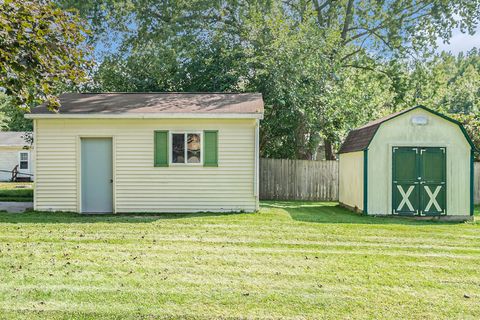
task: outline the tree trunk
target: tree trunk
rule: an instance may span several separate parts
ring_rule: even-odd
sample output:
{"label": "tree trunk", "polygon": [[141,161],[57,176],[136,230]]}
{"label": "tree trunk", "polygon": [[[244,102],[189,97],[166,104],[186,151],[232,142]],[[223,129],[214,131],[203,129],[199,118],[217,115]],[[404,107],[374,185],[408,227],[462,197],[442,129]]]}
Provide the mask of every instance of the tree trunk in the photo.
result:
{"label": "tree trunk", "polygon": [[333,145],[331,141],[327,139],[324,139],[325,152],[325,156],[326,160],[336,160],[336,157],[333,149]]}

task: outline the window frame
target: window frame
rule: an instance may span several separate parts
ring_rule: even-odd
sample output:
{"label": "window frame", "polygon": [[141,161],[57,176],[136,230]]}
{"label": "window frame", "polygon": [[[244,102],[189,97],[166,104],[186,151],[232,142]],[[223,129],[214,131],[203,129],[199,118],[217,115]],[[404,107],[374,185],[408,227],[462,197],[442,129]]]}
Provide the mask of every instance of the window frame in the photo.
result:
{"label": "window frame", "polygon": [[[30,158],[30,152],[28,151],[19,151],[18,154],[18,170],[20,170],[30,172],[31,163]],[[24,167],[22,170],[21,166],[21,162],[25,162],[25,161],[27,162],[27,166],[26,170]],[[27,154],[27,160],[23,160],[21,159],[21,155],[23,154]]]}
{"label": "window frame", "polygon": [[[181,131],[169,131],[168,141],[169,153],[168,157],[169,161],[169,165],[174,166],[203,166],[204,156],[204,142],[203,131],[195,130],[183,130]],[[188,151],[188,143],[187,145],[188,134],[198,134],[200,137],[200,162],[196,163],[188,163],[188,157],[187,159]],[[184,140],[185,146],[184,151],[184,155],[185,163],[173,163],[173,134],[184,134]]]}

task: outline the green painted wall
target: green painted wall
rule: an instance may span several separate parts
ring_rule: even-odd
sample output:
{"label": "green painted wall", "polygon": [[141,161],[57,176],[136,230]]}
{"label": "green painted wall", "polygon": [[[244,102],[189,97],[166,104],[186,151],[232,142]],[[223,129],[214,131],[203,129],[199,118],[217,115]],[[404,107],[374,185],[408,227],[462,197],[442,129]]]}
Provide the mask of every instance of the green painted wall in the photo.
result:
{"label": "green painted wall", "polygon": [[[415,109],[407,113],[382,124],[370,144],[368,156],[368,213],[377,215],[388,214],[392,213],[392,146],[425,146],[446,147],[447,151],[446,163],[447,177],[447,215],[469,215],[470,211],[470,147],[459,127],[455,124],[421,109]],[[428,118],[428,124],[423,126],[416,126],[411,123],[411,117],[422,114]],[[357,190],[363,194],[363,190]]]}

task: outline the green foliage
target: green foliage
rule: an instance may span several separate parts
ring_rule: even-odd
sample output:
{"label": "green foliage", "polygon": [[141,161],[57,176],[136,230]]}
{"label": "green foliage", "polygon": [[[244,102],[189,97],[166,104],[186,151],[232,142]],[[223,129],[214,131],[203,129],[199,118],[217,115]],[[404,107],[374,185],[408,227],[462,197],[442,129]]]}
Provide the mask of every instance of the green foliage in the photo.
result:
{"label": "green foliage", "polygon": [[391,112],[394,104],[395,93],[392,89],[392,80],[380,73],[349,68],[351,69],[341,69],[338,80],[331,83],[330,88],[322,98],[323,103],[328,106],[327,111],[324,116],[327,120],[323,122],[322,132],[327,141],[332,141],[336,150],[350,129],[358,127],[373,119],[381,117]]}
{"label": "green foliage", "polygon": [[330,43],[329,35],[320,31],[316,25],[312,12],[305,13],[302,22],[296,22],[288,18],[285,11],[280,8],[276,8],[266,17],[261,17],[261,23],[255,21],[248,27],[250,38],[250,43],[255,44],[253,52],[248,55],[249,69],[254,71],[247,84],[246,91],[262,91],[266,106],[265,119],[262,124],[261,137],[261,145],[262,156],[281,158],[297,158],[306,159],[311,158],[319,143],[321,136],[322,124],[325,120],[325,106],[320,99],[326,90],[326,86],[329,80],[331,67],[327,56]]}
{"label": "green foliage", "polygon": [[405,103],[423,104],[443,112],[456,113],[476,113],[480,112],[480,51],[477,49],[473,49],[465,55],[461,53],[456,57],[448,53],[443,53],[434,57],[432,60],[422,63],[418,63],[413,71],[406,70],[404,71],[410,82],[406,84],[407,92],[405,99]]}
{"label": "green foliage", "polygon": [[26,113],[25,109],[17,107],[14,103],[14,99],[10,97],[5,94],[0,93],[0,129],[3,131],[33,131],[33,125],[32,120],[24,118],[24,114]]}
{"label": "green foliage", "polygon": [[33,104],[46,101],[51,109],[60,106],[56,97],[57,84],[67,85],[74,85],[82,82],[86,75],[85,71],[88,66],[88,49],[83,45],[87,31],[79,17],[72,11],[65,11],[58,8],[49,1],[23,0],[24,1],[5,0],[0,2],[0,85],[7,95],[11,96],[14,104],[27,109]]}
{"label": "green foliage", "polygon": [[[128,2],[118,0],[82,1],[62,0],[64,8],[77,7],[84,17],[90,20],[96,33],[92,40],[103,39],[114,34],[118,51],[107,55],[95,74],[92,89],[100,91],[225,91],[232,92],[255,91],[263,93],[265,101],[266,113],[261,132],[261,151],[263,156],[274,157],[312,159],[322,138],[328,146],[337,146],[347,131],[375,117],[406,106],[417,100],[420,83],[412,80],[412,76],[422,79],[429,70],[413,72],[405,67],[408,61],[419,62],[430,54],[439,38],[449,40],[453,28],[460,26],[471,33],[479,18],[480,1],[446,0],[396,0],[390,1],[364,0],[360,1],[300,0],[289,1],[273,0],[242,1],[234,0],[213,1],[203,0],[188,0],[164,1],[143,0]],[[454,82],[458,88],[444,99],[451,104],[459,104],[470,109],[476,108],[470,88],[478,87],[476,80],[478,70],[464,70],[468,76]],[[458,105],[451,110],[460,110]]]}
{"label": "green foliage", "polygon": [[[472,114],[451,114],[450,116],[454,118],[462,123],[477,149],[480,150],[480,113]],[[480,161],[480,154],[476,154],[476,161]]]}

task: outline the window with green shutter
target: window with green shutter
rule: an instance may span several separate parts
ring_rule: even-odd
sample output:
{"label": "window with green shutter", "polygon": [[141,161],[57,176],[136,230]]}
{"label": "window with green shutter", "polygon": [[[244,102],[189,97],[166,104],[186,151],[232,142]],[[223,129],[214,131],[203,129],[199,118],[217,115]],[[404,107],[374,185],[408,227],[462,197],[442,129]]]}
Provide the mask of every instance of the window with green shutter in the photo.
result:
{"label": "window with green shutter", "polygon": [[204,166],[207,166],[214,167],[218,166],[218,131],[204,131]]}
{"label": "window with green shutter", "polygon": [[169,153],[168,149],[168,131],[155,131],[154,134],[154,166],[157,167],[166,167],[168,166],[169,156],[168,158]]}

